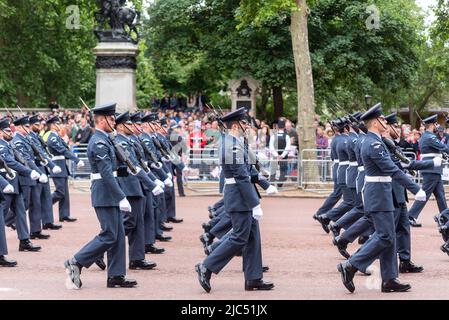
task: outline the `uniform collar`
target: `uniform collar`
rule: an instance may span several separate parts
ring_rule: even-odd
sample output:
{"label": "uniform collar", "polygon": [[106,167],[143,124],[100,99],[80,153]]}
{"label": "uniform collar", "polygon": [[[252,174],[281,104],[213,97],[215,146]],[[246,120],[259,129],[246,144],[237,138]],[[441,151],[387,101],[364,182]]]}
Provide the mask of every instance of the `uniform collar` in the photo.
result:
{"label": "uniform collar", "polygon": [[370,131],[369,130],[368,134],[376,138],[376,139],[381,141],[382,139],[380,134]]}
{"label": "uniform collar", "polygon": [[104,131],[100,129],[95,128],[97,129],[95,129],[97,133],[98,132],[101,134],[106,136],[107,138],[108,136],[108,134]]}

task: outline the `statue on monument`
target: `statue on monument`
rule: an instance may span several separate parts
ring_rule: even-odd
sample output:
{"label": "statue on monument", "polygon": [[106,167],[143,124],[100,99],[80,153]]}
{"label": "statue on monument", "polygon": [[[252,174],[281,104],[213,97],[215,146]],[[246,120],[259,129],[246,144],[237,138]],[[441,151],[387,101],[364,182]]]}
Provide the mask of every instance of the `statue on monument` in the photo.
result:
{"label": "statue on monument", "polygon": [[[100,41],[101,42],[131,42],[137,44],[140,36],[137,28],[140,24],[140,12],[133,7],[131,8],[125,7],[126,0],[97,0],[100,10],[94,13],[95,18],[99,25],[94,31],[95,34]],[[105,30],[106,24],[109,25],[110,30]]]}

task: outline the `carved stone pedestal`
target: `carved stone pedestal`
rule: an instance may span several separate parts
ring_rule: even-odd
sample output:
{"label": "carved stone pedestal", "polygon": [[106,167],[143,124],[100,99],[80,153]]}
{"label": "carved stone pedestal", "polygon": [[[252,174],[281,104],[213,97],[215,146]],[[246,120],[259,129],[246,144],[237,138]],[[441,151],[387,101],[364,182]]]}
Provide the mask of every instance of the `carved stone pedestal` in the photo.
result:
{"label": "carved stone pedestal", "polygon": [[136,58],[138,51],[137,46],[129,42],[100,42],[93,51],[96,56],[96,105],[114,102],[117,103],[117,112],[121,113],[129,110],[131,113],[137,109],[136,100],[136,76],[135,72],[137,67]]}

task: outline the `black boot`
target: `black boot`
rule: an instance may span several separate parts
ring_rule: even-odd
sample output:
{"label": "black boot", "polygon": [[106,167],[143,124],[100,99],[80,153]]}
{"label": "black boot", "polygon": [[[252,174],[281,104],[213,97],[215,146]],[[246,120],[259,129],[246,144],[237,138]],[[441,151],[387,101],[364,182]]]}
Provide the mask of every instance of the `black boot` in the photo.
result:
{"label": "black boot", "polygon": [[51,223],[45,223],[47,224],[43,224],[43,229],[46,230],[48,229],[53,230],[58,230],[62,228],[62,225]]}
{"label": "black boot", "polygon": [[7,259],[4,255],[0,255],[0,267],[13,267],[17,266],[17,262],[15,260],[11,260]]}
{"label": "black boot", "polygon": [[206,222],[202,224],[202,227],[205,232],[206,233],[207,233],[211,230],[212,226],[207,222]]}
{"label": "black boot", "polygon": [[73,259],[66,260],[64,263],[65,268],[71,282],[74,286],[76,289],[80,289],[82,285],[82,282],[80,278],[82,267],[81,265],[72,258]]}
{"label": "black boot", "polygon": [[404,283],[405,284],[400,283],[397,279],[390,279],[392,280],[382,281],[382,287],[381,291],[384,292],[404,292],[410,289],[412,287],[408,284]]}
{"label": "black boot", "polygon": [[143,260],[134,260],[129,262],[129,269],[134,270],[140,269],[141,270],[150,270],[156,267],[157,265],[155,262]]}
{"label": "black boot", "polygon": [[195,271],[196,271],[198,275],[198,279],[200,284],[204,290],[208,293],[211,291],[210,279],[211,277],[211,271],[206,268],[202,263],[200,263],[195,266]]}
{"label": "black boot", "polygon": [[439,227],[439,231],[442,236],[444,242],[447,242],[449,239],[449,228],[445,225]]}
{"label": "black boot", "polygon": [[445,253],[449,255],[449,241],[448,241],[442,245],[440,249]]}
{"label": "black boot", "polygon": [[126,279],[125,276],[115,276],[113,277],[108,277],[107,282],[107,287],[110,288],[114,288],[118,286],[118,287],[129,288],[135,287],[137,285],[137,281],[133,279]]}
{"label": "black boot", "polygon": [[358,244],[362,245],[368,241],[369,237],[370,236],[360,236],[358,239]]}
{"label": "black boot", "polygon": [[353,281],[354,276],[358,269],[354,267],[347,261],[348,262],[341,263],[337,265],[337,269],[341,274],[341,278],[344,285],[352,294],[355,290],[355,287]]}
{"label": "black boot", "polygon": [[205,248],[213,243],[213,238],[214,238],[211,234],[207,233],[203,233],[199,238],[202,243]]}
{"label": "black boot", "polygon": [[329,228],[329,224],[331,220],[324,214],[319,216],[318,215],[318,220],[320,223],[323,229],[326,233],[328,233],[330,232]]}
{"label": "black boot", "polygon": [[30,238],[33,239],[49,239],[50,237],[51,236],[47,234],[43,234],[43,233],[39,231],[40,232],[35,232],[30,234]]}
{"label": "black boot", "polygon": [[145,247],[145,253],[160,254],[164,253],[165,251],[165,249],[156,247],[152,244],[146,244]]}
{"label": "black boot", "polygon": [[59,221],[62,222],[73,222],[77,221],[77,218],[69,217],[63,217],[65,218],[60,218]]}
{"label": "black boot", "polygon": [[103,258],[101,258],[97,260],[96,259],[95,263],[101,270],[105,270],[106,269],[106,265]]}
{"label": "black boot", "polygon": [[345,259],[349,259],[350,255],[347,250],[348,241],[343,239],[342,240],[340,236],[337,236],[337,237],[333,239],[333,243],[337,248],[339,252]]}
{"label": "black boot", "polygon": [[261,279],[257,280],[246,280],[245,283],[245,289],[246,291],[259,290],[270,290],[274,288],[274,284],[270,282],[265,282]]}
{"label": "black boot", "polygon": [[341,229],[341,227],[335,222],[331,222],[328,227],[331,232],[332,232],[334,237],[338,237],[340,233]]}
{"label": "black boot", "polygon": [[25,251],[36,252],[41,250],[41,247],[39,246],[34,246],[29,239],[25,239],[27,240],[20,240],[19,249],[19,251]]}
{"label": "black boot", "polygon": [[412,261],[408,260],[401,260],[400,263],[399,268],[399,272],[402,273],[419,273],[423,271],[423,267],[415,264]]}
{"label": "black boot", "polygon": [[416,221],[416,219],[412,217],[409,217],[409,221],[411,226],[414,227],[421,227],[422,225]]}

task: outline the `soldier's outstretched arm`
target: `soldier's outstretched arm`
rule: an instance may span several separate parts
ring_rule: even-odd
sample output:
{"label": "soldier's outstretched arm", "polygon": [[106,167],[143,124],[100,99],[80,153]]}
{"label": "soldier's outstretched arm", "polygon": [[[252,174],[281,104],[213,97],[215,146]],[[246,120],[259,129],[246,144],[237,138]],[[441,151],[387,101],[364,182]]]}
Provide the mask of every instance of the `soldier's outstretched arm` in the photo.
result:
{"label": "soldier's outstretched arm", "polygon": [[[105,141],[104,143],[100,141],[95,143],[93,147],[94,160],[96,164],[103,181],[106,185],[108,190],[114,198],[123,199],[127,196],[125,194],[122,190],[113,174],[112,161],[109,154],[109,148]],[[114,196],[117,195],[117,197]]]}
{"label": "soldier's outstretched arm", "polygon": [[419,185],[413,182],[398,166],[394,164],[389,153],[385,148],[381,142],[376,142],[371,145],[370,150],[370,157],[375,163],[381,171],[382,173],[386,173],[408,190],[414,194],[416,194],[420,189]]}
{"label": "soldier's outstretched arm", "polygon": [[433,169],[434,167],[434,162],[431,160],[412,160],[407,168],[407,169],[416,170],[424,170]]}

